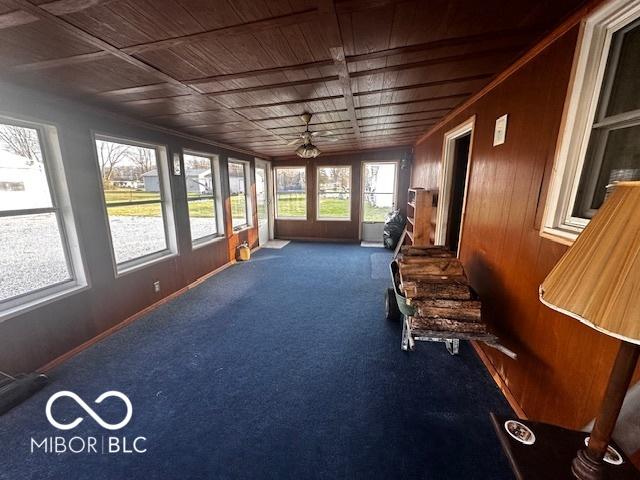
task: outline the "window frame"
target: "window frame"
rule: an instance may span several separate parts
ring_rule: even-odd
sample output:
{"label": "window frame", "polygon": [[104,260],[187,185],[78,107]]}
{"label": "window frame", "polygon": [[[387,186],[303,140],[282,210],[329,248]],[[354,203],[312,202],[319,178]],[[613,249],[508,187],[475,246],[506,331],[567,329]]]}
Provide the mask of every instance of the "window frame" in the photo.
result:
{"label": "window frame", "polygon": [[[187,149],[183,149],[182,155],[184,178],[184,182],[190,231],[190,239],[193,250],[217,241],[225,237],[225,226],[223,202],[221,192],[220,158],[218,154],[208,153]],[[188,192],[186,168],[184,158],[185,154],[209,159],[210,161],[212,176],[212,182],[214,190],[213,195],[207,195],[195,197],[189,197]],[[195,239],[191,238],[191,218],[189,212],[189,201],[204,200],[205,199],[213,199],[216,218],[217,233],[208,235]]]}
{"label": "window frame", "polygon": [[[101,132],[91,131],[95,161],[102,202],[103,216],[108,234],[112,265],[115,278],[122,276],[179,255],[177,240],[173,200],[168,155],[168,146],[161,144]],[[147,201],[125,202],[108,204],[104,192],[104,187],[97,145],[98,140],[121,144],[129,146],[146,148],[156,150],[156,164],[160,193],[160,201]],[[113,241],[113,234],[110,227],[108,208],[121,206],[143,204],[157,204],[161,205],[164,227],[166,248],[160,251],[150,253],[121,263],[117,263]]]}
{"label": "window frame", "polygon": [[[273,169],[274,193],[274,207],[274,217],[276,220],[295,221],[308,221],[308,174],[306,165],[291,165],[289,166],[274,166]],[[305,181],[304,198],[305,212],[304,216],[296,217],[278,216],[278,179],[277,175],[279,170],[304,170]]]}
{"label": "window frame", "polygon": [[[231,212],[231,220],[232,232],[237,233],[249,229],[253,227],[253,217],[251,197],[251,165],[249,161],[232,158],[228,158],[227,177],[229,189],[229,201]],[[243,166],[245,191],[244,193],[245,197],[245,201],[246,223],[235,227],[233,225],[233,212],[231,204],[231,184],[229,170],[228,166],[232,164],[238,164]]]}
{"label": "window frame", "polygon": [[[350,222],[352,219],[352,212],[353,186],[353,169],[351,165],[316,165],[316,213],[316,221],[345,221]],[[320,210],[320,170],[324,168],[345,168],[349,170],[349,210],[348,208],[349,216],[347,217],[320,217]]]}
{"label": "window frame", "polygon": [[540,231],[540,235],[563,244],[571,245],[588,223],[588,219],[574,216],[573,213],[589,144],[596,120],[596,113],[604,85],[607,62],[612,50],[612,38],[615,33],[627,27],[640,18],[640,0],[616,0],[601,7],[582,23],[574,57],[570,84],[565,103],[562,125],[559,137]]}
{"label": "window frame", "polygon": [[58,129],[56,125],[35,120],[18,118],[0,113],[0,124],[35,130],[38,136],[38,140],[42,156],[45,175],[51,201],[51,207],[6,210],[0,212],[0,217],[12,217],[51,213],[55,215],[62,248],[70,278],[66,280],[32,290],[0,301],[0,323],[8,319],[46,305],[89,288],[86,264],[78,233],[76,218],[71,203]]}
{"label": "window frame", "polygon": [[[366,190],[366,165],[384,165],[391,164],[395,166],[394,185],[392,210],[398,209],[398,193],[399,185],[400,165],[400,161],[394,160],[378,161],[362,160],[361,198],[362,205],[361,208],[361,223],[367,223],[372,224],[384,222],[379,222],[367,221],[365,218],[365,205],[364,198],[367,193]],[[379,192],[381,194],[390,194],[387,192]],[[370,192],[374,194],[378,192]]]}

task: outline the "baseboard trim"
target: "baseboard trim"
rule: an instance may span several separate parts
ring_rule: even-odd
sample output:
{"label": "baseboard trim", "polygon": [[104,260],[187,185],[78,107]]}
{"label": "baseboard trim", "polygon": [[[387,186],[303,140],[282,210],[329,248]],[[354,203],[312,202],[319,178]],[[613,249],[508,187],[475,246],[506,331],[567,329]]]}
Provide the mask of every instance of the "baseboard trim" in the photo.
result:
{"label": "baseboard trim", "polygon": [[227,263],[208,273],[200,277],[193,282],[143,309],[79,345],[71,350],[55,358],[38,369],[37,371],[46,373],[93,345],[100,342],[114,333],[131,324],[145,315],[176,298],[188,291],[196,287],[208,279],[235,264],[237,260],[232,260]]}
{"label": "baseboard trim", "polygon": [[346,239],[336,238],[314,237],[300,237],[280,236],[276,236],[275,239],[282,240],[294,241],[309,242],[315,242],[324,243],[322,242],[331,243],[357,243],[361,242],[357,239]]}
{"label": "baseboard trim", "polygon": [[495,367],[489,358],[476,341],[471,341],[470,343],[473,347],[477,355],[480,359],[509,404],[519,418],[526,420],[528,418],[525,412],[519,404],[501,376],[500,376]]}

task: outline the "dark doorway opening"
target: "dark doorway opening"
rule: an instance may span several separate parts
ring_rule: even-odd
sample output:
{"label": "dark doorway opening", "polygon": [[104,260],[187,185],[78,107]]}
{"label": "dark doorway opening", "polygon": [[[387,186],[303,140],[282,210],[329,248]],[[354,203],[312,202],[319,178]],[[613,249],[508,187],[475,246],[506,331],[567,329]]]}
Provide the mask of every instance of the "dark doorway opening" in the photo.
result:
{"label": "dark doorway opening", "polygon": [[471,136],[471,132],[455,139],[453,158],[453,168],[451,186],[451,192],[448,216],[448,221],[446,237],[446,243],[452,251],[457,252],[459,246],[459,242],[462,220],[462,215],[464,200]]}

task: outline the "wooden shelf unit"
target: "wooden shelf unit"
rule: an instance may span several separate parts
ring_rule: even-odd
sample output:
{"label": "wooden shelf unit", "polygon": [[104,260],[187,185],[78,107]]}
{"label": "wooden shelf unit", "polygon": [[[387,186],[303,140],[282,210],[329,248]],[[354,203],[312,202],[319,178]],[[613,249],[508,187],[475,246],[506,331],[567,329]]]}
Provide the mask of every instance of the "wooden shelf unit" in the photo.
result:
{"label": "wooden shelf unit", "polygon": [[437,192],[418,188],[409,188],[408,193],[407,216],[407,232],[406,239],[408,244],[416,246],[428,246],[434,244],[435,223],[437,204]]}

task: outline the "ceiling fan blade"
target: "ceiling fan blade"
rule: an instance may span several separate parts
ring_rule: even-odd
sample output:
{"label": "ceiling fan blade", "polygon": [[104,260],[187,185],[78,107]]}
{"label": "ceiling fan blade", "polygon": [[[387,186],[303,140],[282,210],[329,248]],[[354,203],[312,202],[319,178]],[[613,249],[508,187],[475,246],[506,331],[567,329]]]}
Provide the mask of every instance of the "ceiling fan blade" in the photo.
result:
{"label": "ceiling fan blade", "polygon": [[312,136],[329,136],[334,134],[334,132],[330,130],[323,130],[325,131],[320,131],[312,132]]}
{"label": "ceiling fan blade", "polygon": [[301,138],[297,138],[292,140],[285,145],[290,146],[303,141],[303,139]]}

